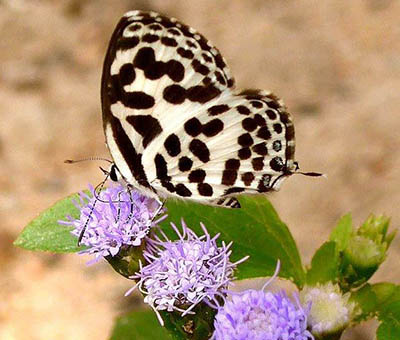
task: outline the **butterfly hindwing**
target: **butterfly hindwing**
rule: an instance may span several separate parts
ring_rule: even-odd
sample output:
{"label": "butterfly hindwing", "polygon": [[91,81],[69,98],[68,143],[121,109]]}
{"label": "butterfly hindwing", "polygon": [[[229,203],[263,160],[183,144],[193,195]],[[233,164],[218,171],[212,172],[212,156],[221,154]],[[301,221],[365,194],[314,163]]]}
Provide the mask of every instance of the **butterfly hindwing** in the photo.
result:
{"label": "butterfly hindwing", "polygon": [[[293,166],[294,138],[294,131],[292,123],[288,119],[288,114],[284,107],[276,97],[260,90],[257,94],[232,95],[228,97],[222,96],[216,104],[200,112],[189,120],[180,128],[175,129],[176,142],[169,144],[167,138],[164,143],[164,154],[159,153],[157,157],[162,158],[165,168],[153,185],[160,191],[167,190],[170,195],[175,193],[180,196],[200,201],[207,199],[213,199],[240,194],[251,194],[262,193],[279,189],[280,181]],[[165,155],[169,146],[171,151]]]}
{"label": "butterfly hindwing", "polygon": [[294,127],[283,104],[274,96],[267,92],[250,90],[239,93],[233,91],[234,81],[222,56],[201,34],[172,18],[168,18],[153,12],[131,11],[123,17],[114,31],[104,63],[102,82],[102,96],[103,120],[107,144],[116,165],[126,181],[145,193],[155,196],[175,196],[228,207],[238,207],[233,198],[229,201],[224,198],[243,193],[249,194],[279,189],[279,180],[290,174],[294,167]]}

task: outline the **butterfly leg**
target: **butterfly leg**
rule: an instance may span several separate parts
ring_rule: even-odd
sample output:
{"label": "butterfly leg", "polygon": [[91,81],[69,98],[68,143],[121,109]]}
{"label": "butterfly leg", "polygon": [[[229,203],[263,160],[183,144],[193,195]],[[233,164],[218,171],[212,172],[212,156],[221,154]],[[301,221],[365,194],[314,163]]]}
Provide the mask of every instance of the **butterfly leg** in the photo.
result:
{"label": "butterfly leg", "polygon": [[209,202],[213,205],[214,205],[226,208],[233,208],[238,209],[236,208],[241,208],[241,206],[238,200],[234,197],[224,197],[217,200],[211,201]]}
{"label": "butterfly leg", "polygon": [[106,182],[109,176],[109,174],[107,174],[105,178],[94,190],[94,196],[96,199],[94,200],[92,205],[87,219],[79,235],[78,240],[78,246],[80,246],[85,232],[87,228],[89,222],[92,216],[93,212],[93,211],[98,200],[100,200],[99,196],[97,195],[97,191],[100,193],[103,189]]}
{"label": "butterfly leg", "polygon": [[150,223],[153,223],[155,219],[160,213],[164,207],[165,205],[166,199],[164,199],[161,201],[157,199],[157,204],[158,202],[159,206],[153,216]]}

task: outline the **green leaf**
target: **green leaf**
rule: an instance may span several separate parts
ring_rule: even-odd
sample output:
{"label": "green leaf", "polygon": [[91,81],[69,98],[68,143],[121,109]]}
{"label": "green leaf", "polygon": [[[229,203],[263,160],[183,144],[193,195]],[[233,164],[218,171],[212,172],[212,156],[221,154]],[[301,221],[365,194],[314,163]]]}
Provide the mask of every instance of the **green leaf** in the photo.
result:
{"label": "green leaf", "polygon": [[398,319],[385,319],[380,325],[377,330],[377,340],[396,340],[400,339],[400,323]]}
{"label": "green leaf", "polygon": [[356,303],[357,308],[356,311],[356,315],[354,318],[354,322],[360,322],[372,317],[376,314],[377,310],[378,298],[371,285],[366,283],[363,287],[358,290],[351,293],[351,301]]}
{"label": "green leaf", "polygon": [[355,321],[359,322],[368,318],[371,317],[377,316],[381,323],[377,331],[377,340],[396,340],[400,339],[400,286],[389,283],[380,283],[372,285],[367,284],[357,291],[352,293],[352,301],[356,302],[360,310],[359,314],[356,316]]}
{"label": "green leaf", "polygon": [[341,218],[334,229],[333,230],[330,236],[330,241],[334,241],[337,243],[338,251],[343,251],[347,246],[347,245],[352,233],[352,218],[350,212],[342,217]]}
{"label": "green leaf", "polygon": [[221,233],[220,239],[226,242],[233,241],[231,261],[236,261],[247,255],[251,256],[247,261],[240,265],[236,275],[237,279],[270,276],[274,273],[278,258],[281,262],[280,277],[291,279],[296,284],[300,287],[304,284],[305,275],[298,250],[294,240],[288,228],[280,219],[269,201],[264,197],[245,196],[240,198],[242,209],[230,209],[218,207],[212,207],[184,201],[169,201],[167,205],[169,218],[162,223],[163,229],[169,237],[176,238],[169,223],[173,222],[180,227],[182,217],[187,225],[199,235],[204,234],[199,223],[203,222],[211,236]]}
{"label": "green leaf", "polygon": [[339,254],[337,250],[336,242],[330,241],[324,243],[316,252],[313,257],[311,263],[311,267],[308,271],[306,280],[308,285],[314,285],[318,283],[325,283],[331,281],[335,282],[338,278],[339,266],[340,259],[339,258]]}
{"label": "green leaf", "polygon": [[132,312],[124,316],[118,318],[114,326],[110,340],[151,340],[156,339],[165,340],[172,339],[171,337],[165,328],[161,326],[153,311],[149,310],[141,310]]}
{"label": "green leaf", "polygon": [[394,305],[400,305],[400,286],[390,283],[379,283],[377,284],[371,285],[372,290],[373,290],[377,297],[377,305],[379,314],[394,313],[399,313],[399,314],[395,314],[400,318],[400,313],[398,311],[395,307],[393,310]]}
{"label": "green leaf", "polygon": [[377,307],[378,317],[381,323],[377,331],[377,340],[396,340],[400,339],[400,286],[389,283],[381,283],[372,286],[375,293],[377,297],[378,301]]}
{"label": "green leaf", "polygon": [[[235,209],[217,208],[184,201],[171,201],[167,203],[169,219],[179,225],[182,217],[197,233],[201,234],[200,222],[204,223],[211,234],[221,233],[221,239],[227,242],[234,241],[232,261],[238,260],[249,254],[251,258],[241,265],[237,275],[239,279],[268,276],[274,273],[278,258],[281,262],[281,270],[279,276],[290,279],[299,286],[303,285],[305,275],[297,248],[292,236],[286,225],[280,220],[276,212],[268,200],[263,197],[241,197],[242,209]],[[77,199],[79,195],[75,194],[60,201],[42,213],[30,223],[26,227],[14,243],[18,247],[30,250],[40,250],[60,253],[75,252],[82,249],[77,246],[77,238],[70,234],[71,228],[57,224],[59,220],[65,220],[68,214],[77,219],[79,212],[73,204],[71,199]],[[169,223],[164,220],[163,225],[165,230],[169,230],[169,235],[173,237]]]}
{"label": "green leaf", "polygon": [[70,215],[74,218],[79,218],[79,212],[72,202],[73,199],[78,200],[78,194],[74,194],[57,202],[51,207],[43,212],[28,224],[14,242],[14,245],[28,250],[41,251],[48,251],[58,253],[67,253],[76,252],[85,248],[83,247],[78,247],[77,238],[70,233],[72,227],[65,226],[58,224],[58,220],[66,220],[66,216]]}

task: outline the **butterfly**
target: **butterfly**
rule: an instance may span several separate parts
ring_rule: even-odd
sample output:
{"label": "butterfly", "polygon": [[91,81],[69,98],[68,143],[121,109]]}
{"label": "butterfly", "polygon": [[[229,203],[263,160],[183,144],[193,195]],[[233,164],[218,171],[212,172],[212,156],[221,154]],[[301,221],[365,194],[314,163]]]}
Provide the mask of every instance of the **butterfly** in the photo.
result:
{"label": "butterfly", "polygon": [[130,11],[121,18],[112,35],[104,62],[101,86],[102,116],[106,142],[114,162],[110,175],[115,181],[119,177],[145,195],[157,198],[176,197],[229,208],[240,208],[240,203],[235,197],[241,194],[256,194],[279,190],[282,181],[295,172],[298,167],[294,159],[295,147],[294,125],[282,101],[270,92],[259,90],[235,90],[234,80],[222,55],[205,37],[192,28],[172,18],[166,17],[154,12]]}

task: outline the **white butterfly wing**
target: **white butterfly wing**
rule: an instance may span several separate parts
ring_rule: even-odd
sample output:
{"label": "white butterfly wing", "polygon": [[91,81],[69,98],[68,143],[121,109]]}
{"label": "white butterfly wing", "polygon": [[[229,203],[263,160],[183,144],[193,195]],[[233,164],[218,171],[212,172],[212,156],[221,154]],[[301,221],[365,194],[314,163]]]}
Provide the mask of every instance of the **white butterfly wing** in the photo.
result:
{"label": "white butterfly wing", "polygon": [[253,91],[238,95],[232,92],[234,82],[222,56],[204,37],[186,25],[152,12],[133,11],[126,14],[118,24],[112,37],[103,68],[102,91],[103,120],[107,143],[115,163],[126,180],[139,189],[150,195],[183,197],[201,201],[218,202],[223,197],[241,192],[246,193],[265,192],[279,187],[278,180],[290,174],[294,167],[294,128],[284,107],[274,96],[267,93]]}

